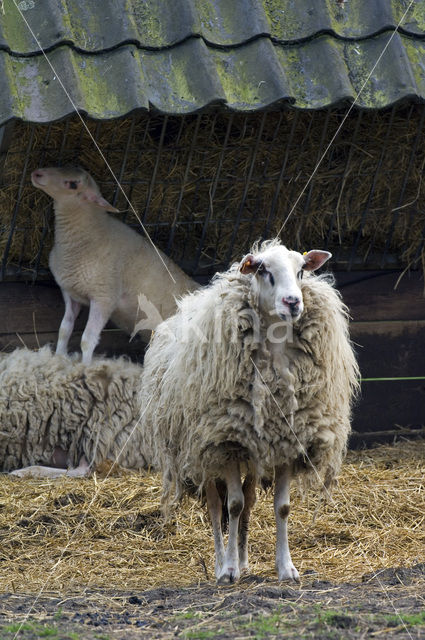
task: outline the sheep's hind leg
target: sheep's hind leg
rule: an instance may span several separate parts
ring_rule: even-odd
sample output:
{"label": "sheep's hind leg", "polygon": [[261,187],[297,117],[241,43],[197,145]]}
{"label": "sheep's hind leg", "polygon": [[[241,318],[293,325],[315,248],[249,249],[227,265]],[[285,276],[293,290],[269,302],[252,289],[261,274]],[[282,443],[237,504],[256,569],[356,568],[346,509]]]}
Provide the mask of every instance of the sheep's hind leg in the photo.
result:
{"label": "sheep's hind leg", "polygon": [[289,549],[287,531],[287,523],[290,507],[290,494],[291,468],[287,465],[283,465],[275,468],[275,487],[274,506],[276,519],[277,533],[276,558],[276,566],[279,580],[290,580],[299,581],[299,574],[292,562]]}
{"label": "sheep's hind leg", "polygon": [[75,321],[81,309],[81,304],[73,299],[71,297],[66,291],[62,290],[62,292],[65,304],[65,313],[60,326],[56,350],[56,353],[60,355],[66,355],[67,351],[68,343],[74,327]]}
{"label": "sheep's hind leg", "polygon": [[238,580],[240,576],[238,542],[239,524],[240,516],[244,507],[244,496],[241,482],[239,464],[235,462],[230,464],[224,473],[223,478],[226,483],[228,499],[229,528],[228,539],[228,543],[225,551],[223,564],[216,579],[219,584],[225,584],[232,583]]}
{"label": "sheep's hind leg", "polygon": [[222,501],[219,494],[214,480],[210,480],[207,484],[205,489],[208,507],[214,536],[215,556],[215,573],[217,580],[224,561],[224,547],[221,524],[222,508]]}
{"label": "sheep's hind leg", "polygon": [[239,526],[239,540],[238,544],[239,548],[239,567],[241,572],[248,571],[249,567],[248,562],[248,537],[249,521],[252,508],[256,500],[256,478],[252,473],[248,473],[244,481],[242,489],[244,496],[244,507],[240,517]]}

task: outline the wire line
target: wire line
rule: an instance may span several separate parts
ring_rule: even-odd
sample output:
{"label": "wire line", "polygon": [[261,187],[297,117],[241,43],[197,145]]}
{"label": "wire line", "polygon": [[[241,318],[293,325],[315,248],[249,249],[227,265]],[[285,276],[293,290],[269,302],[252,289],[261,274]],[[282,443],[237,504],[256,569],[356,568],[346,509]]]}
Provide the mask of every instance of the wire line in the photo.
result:
{"label": "wire line", "polygon": [[[81,121],[110,172],[129,205],[132,211],[138,220],[147,237],[157,253],[173,281],[175,281],[146,230],[140,218],[134,209],[98,144],[93,137],[67,90],[23,14],[17,2],[13,0],[15,6],[43,54],[53,72],[56,76],[63,90]],[[415,0],[411,0],[407,8],[390,38],[377,60],[351,106],[321,157],[285,220],[277,235],[279,236],[309,184],[313,178],[325,156],[335,139],[349,114],[357,102],[359,97],[377,65],[381,59]],[[24,620],[20,625],[14,637],[16,639],[47,585],[50,577],[61,561],[65,552],[79,527],[79,522],[69,541],[62,551],[61,555],[50,571],[43,585],[31,606]],[[411,635],[403,620],[378,577],[378,582],[383,592],[386,596],[409,637],[413,640]],[[105,478],[104,482],[112,470],[124,448],[128,443],[144,414],[142,411],[140,416]],[[251,358],[256,369],[271,396],[288,425],[292,429],[281,408],[262,376],[255,363]],[[88,514],[90,508],[98,494],[103,483],[100,483],[94,496],[89,505],[84,517]],[[374,570],[366,554],[362,552],[371,569]],[[313,468],[321,481],[321,478],[313,464]],[[149,406],[149,401],[145,409]]]}
{"label": "wire line", "polygon": [[15,7],[16,7],[47,62],[62,88],[70,103],[92,141],[94,145],[112,176],[128,204],[132,212],[138,221],[148,240],[154,249],[175,285],[176,281],[167,266],[158,249],[151,238],[142,221],[126,194],[121,184],[107,160],[100,147],[94,138],[83,118],[79,112],[77,107],[62,81],[60,76],[51,62],[43,48],[15,0],[13,0]]}
{"label": "wire line", "polygon": [[281,233],[295,209],[297,205],[317,171],[340,131],[353,108],[357,104],[358,100],[374,71],[399,29],[415,0],[411,0],[408,6],[383,49],[364,82],[355,98],[342,120],[335,133],[332,137],[325,150],[319,159],[311,174],[297,198],[290,211],[276,235],[277,238]]}
{"label": "wire line", "polygon": [[45,581],[31,605],[24,619],[20,624],[13,638],[15,640],[25,624],[28,620],[31,613],[34,609],[43,592],[46,588],[51,576],[62,561],[63,557],[88,514],[93,504],[98,496],[103,485],[117,464],[120,457],[139,425],[152,400],[153,396],[152,396],[141,413],[138,419],[129,434],[104,478],[102,480],[97,486],[94,495],[85,511],[82,515],[67,543],[63,548],[59,557],[49,571]]}
{"label": "wire line", "polygon": [[[299,439],[294,429],[286,417],[281,407],[275,397],[269,386],[262,375],[251,355],[250,359],[255,369],[267,391],[295,438],[298,444],[301,448],[303,454],[308,461],[313,470],[316,475],[318,480],[329,499],[333,498],[332,497],[328,489],[324,483],[316,467],[312,462],[305,447],[303,445]],[[372,564],[360,545],[358,540],[356,540],[358,544],[361,553],[364,558],[377,579],[378,583],[404,628],[411,640],[413,639],[402,617],[395,606],[383,584],[374,570]],[[336,509],[344,524],[348,528],[350,527],[336,505]],[[347,503],[349,502],[347,497],[344,492],[340,489],[343,496]]]}

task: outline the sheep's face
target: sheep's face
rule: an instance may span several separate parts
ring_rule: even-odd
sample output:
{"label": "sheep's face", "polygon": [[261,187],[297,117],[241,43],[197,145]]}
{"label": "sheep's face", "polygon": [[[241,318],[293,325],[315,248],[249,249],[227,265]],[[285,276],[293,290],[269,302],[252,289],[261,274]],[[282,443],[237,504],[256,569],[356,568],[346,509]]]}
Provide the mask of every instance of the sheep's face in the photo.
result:
{"label": "sheep's face", "polygon": [[31,173],[31,178],[32,184],[49,195],[58,203],[62,205],[67,204],[73,206],[78,206],[88,204],[93,204],[104,209],[111,211],[117,211],[117,209],[111,205],[102,197],[96,184],[92,177],[87,172],[82,169],[70,167],[50,167],[37,169]]}
{"label": "sheep's face", "polygon": [[60,168],[50,167],[37,169],[31,173],[31,178],[32,184],[46,193],[55,199],[70,198],[76,198],[88,185],[88,181],[89,175],[84,171],[74,168]]}
{"label": "sheep's face", "polygon": [[314,271],[324,264],[332,255],[326,251],[314,250],[302,255],[295,251],[291,251],[282,245],[275,245],[256,255],[248,254],[241,262],[240,271],[245,274],[252,274],[254,291],[258,298],[260,308],[265,317],[270,316],[270,320],[277,315],[282,319],[296,321],[301,316],[303,309],[303,303],[301,287],[301,282],[304,271]]}

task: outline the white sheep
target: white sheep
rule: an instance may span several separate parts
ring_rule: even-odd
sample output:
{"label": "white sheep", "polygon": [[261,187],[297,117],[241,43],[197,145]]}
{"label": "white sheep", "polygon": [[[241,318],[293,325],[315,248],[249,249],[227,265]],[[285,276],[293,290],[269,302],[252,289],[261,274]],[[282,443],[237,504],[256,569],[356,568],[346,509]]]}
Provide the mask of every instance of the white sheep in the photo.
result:
{"label": "white sheep", "polygon": [[40,168],[31,174],[32,184],[54,198],[55,220],[55,242],[49,258],[49,266],[62,292],[65,303],[65,313],[60,327],[56,352],[65,355],[70,336],[82,305],[89,305],[89,317],[81,340],[82,358],[85,365],[90,362],[101,332],[109,318],[119,327],[131,334],[138,318],[138,295],[143,294],[148,300],[148,314],[152,308],[155,312],[148,320],[146,329],[153,329],[157,323],[171,315],[176,309],[175,298],[199,286],[163,253],[126,225],[105,212],[118,210],[103,198],[93,178],[85,170],[73,168]]}
{"label": "white sheep", "polygon": [[[350,428],[350,405],[358,384],[358,369],[348,334],[347,311],[328,277],[312,275],[331,255],[326,251],[311,251],[305,255],[289,251],[275,239],[264,243],[227,272],[217,275],[209,286],[186,296],[178,304],[178,312],[158,326],[145,357],[140,394],[140,405],[143,411],[143,452],[163,475],[163,508],[166,515],[190,486],[202,489],[206,496],[214,533],[216,560],[216,577],[219,582],[234,582],[248,566],[247,537],[249,513],[255,500],[255,486],[261,480],[275,481],[274,505],[277,524],[276,564],[279,580],[299,578],[291,559],[287,537],[290,479],[295,476],[316,487],[330,487],[339,471]],[[225,551],[221,529],[222,499],[219,490],[223,480],[226,484],[229,524],[228,544]],[[241,470],[246,480],[241,485]]]}
{"label": "white sheep", "polygon": [[[55,477],[64,474],[76,476],[84,475],[106,460],[117,461],[121,466],[131,469],[144,469],[147,464],[141,452],[138,403],[137,396],[140,383],[141,368],[124,357],[116,359],[94,358],[90,365],[85,365],[74,356],[70,358],[54,354],[46,345],[38,351],[18,349],[9,354],[3,354],[0,360],[0,470],[5,471],[15,470],[15,475],[26,475]],[[28,465],[43,465],[20,469]]]}

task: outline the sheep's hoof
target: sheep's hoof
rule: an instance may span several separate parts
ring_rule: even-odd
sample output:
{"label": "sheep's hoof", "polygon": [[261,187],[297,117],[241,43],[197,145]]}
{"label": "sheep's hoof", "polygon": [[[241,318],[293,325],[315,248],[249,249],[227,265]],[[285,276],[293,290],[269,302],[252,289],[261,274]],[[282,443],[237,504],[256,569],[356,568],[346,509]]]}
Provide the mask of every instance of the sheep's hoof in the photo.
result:
{"label": "sheep's hoof", "polygon": [[300,577],[298,571],[292,563],[288,563],[287,565],[279,569],[278,570],[278,577],[279,581],[287,581],[300,582]]}
{"label": "sheep's hoof", "polygon": [[217,578],[217,585],[223,585],[232,584],[239,580],[240,575],[239,570],[231,567],[222,570],[221,574]]}

